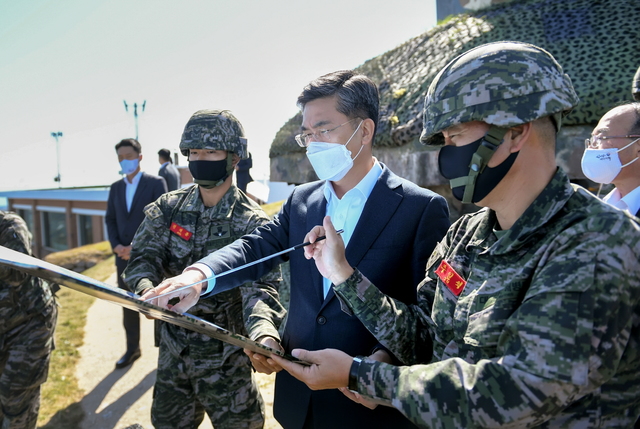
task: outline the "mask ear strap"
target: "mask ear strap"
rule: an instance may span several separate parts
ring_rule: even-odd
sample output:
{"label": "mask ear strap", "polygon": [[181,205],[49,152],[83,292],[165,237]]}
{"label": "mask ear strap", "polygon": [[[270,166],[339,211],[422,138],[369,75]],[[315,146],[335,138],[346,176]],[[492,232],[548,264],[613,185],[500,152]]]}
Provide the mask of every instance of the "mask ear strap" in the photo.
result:
{"label": "mask ear strap", "polygon": [[450,180],[450,186],[453,188],[461,186],[465,186],[462,203],[471,203],[475,188],[477,177],[481,174],[496,150],[502,142],[505,135],[508,129],[492,125],[488,132],[484,136],[479,147],[472,157],[469,167],[469,175],[460,177]]}

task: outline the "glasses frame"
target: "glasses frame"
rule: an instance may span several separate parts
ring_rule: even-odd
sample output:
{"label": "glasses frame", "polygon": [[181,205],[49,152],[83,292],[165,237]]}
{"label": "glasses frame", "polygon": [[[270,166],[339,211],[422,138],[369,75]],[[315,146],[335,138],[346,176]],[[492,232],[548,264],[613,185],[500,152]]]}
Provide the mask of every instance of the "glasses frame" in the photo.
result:
{"label": "glasses frame", "polygon": [[604,140],[622,138],[627,138],[631,139],[634,138],[639,139],[640,135],[625,135],[623,136],[590,136],[589,138],[585,139],[585,149],[596,149],[601,146],[599,144],[595,145],[591,142],[595,139],[596,141],[600,140]]}
{"label": "glasses frame", "polygon": [[295,139],[299,146],[305,148],[309,145],[311,137],[315,136],[317,140],[315,141],[324,142],[328,137],[329,133],[334,131],[343,126],[360,118],[356,117],[333,128],[329,129],[319,129],[315,131],[308,133],[302,133],[295,135]]}

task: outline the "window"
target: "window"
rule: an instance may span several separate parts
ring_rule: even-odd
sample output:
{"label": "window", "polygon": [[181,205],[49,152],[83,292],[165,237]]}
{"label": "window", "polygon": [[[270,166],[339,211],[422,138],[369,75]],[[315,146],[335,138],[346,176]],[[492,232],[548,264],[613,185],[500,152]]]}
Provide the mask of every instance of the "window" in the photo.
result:
{"label": "window", "polygon": [[65,212],[58,212],[42,211],[43,242],[45,247],[57,250],[64,250],[68,249],[67,239],[66,216]]}
{"label": "window", "polygon": [[92,216],[78,214],[77,217],[79,246],[90,244],[94,242],[93,237]]}
{"label": "window", "polygon": [[26,209],[22,208],[16,210],[18,215],[24,220],[27,226],[27,227],[32,234],[34,233],[34,226],[33,211],[30,209]]}

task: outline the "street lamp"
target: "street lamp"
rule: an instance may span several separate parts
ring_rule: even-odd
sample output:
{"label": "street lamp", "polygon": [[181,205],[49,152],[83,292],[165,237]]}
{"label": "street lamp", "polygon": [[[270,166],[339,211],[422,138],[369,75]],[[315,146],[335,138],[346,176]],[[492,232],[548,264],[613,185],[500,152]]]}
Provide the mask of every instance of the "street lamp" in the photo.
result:
{"label": "street lamp", "polygon": [[59,144],[59,140],[63,135],[63,133],[59,131],[55,132],[50,133],[52,137],[56,140],[57,165],[57,175],[58,176],[54,177],[54,181],[58,182],[58,186],[61,187],[61,182],[60,184],[61,179],[60,170],[60,161]]}
{"label": "street lamp", "polygon": [[[135,126],[135,130],[136,140],[140,140],[138,138],[138,104],[134,102],[133,105],[133,111]],[[140,104],[141,109],[141,113],[144,112],[146,104],[146,100],[145,99],[141,105]],[[123,100],[125,111],[129,112],[128,111],[129,106],[126,101],[126,100]]]}

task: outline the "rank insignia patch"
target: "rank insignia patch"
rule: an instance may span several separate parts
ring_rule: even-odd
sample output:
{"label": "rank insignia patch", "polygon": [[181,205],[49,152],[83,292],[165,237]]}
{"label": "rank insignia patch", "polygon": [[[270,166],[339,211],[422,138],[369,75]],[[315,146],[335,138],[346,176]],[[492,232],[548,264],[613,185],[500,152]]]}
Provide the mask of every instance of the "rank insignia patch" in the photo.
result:
{"label": "rank insignia patch", "polygon": [[226,225],[220,225],[212,226],[211,231],[211,238],[214,239],[218,239],[226,238],[230,237],[230,226],[225,224]]}
{"label": "rank insignia patch", "polygon": [[436,271],[436,274],[455,296],[459,296],[463,290],[467,282],[443,259]]}
{"label": "rank insignia patch", "polygon": [[187,241],[189,241],[193,234],[189,231],[178,225],[177,223],[173,222],[170,227],[170,231]]}

